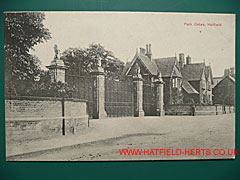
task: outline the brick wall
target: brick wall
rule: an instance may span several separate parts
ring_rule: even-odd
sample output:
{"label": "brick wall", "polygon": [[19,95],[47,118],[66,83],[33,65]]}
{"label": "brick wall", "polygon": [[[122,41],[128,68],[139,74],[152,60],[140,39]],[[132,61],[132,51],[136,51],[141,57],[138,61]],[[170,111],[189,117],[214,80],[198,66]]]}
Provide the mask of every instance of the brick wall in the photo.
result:
{"label": "brick wall", "polygon": [[191,106],[187,105],[165,105],[165,114],[168,115],[190,115],[191,113]]}
{"label": "brick wall", "polygon": [[[53,136],[62,136],[62,126],[63,122],[62,113],[62,100],[58,98],[50,98],[28,97],[15,97],[5,101],[5,116],[6,133],[7,141],[16,141],[16,142],[35,139],[52,137]],[[65,129],[66,135],[75,133],[87,127],[88,123],[88,118],[86,108],[86,102],[81,100],[67,99],[64,102],[64,109]]]}
{"label": "brick wall", "polygon": [[171,79],[169,78],[165,78],[164,76],[163,80],[165,84],[164,85],[164,104],[171,104],[172,100],[171,99],[171,94],[172,92],[171,89],[172,91],[171,87],[172,83],[171,85]]}
{"label": "brick wall", "polygon": [[[235,108],[234,106],[230,106],[214,105],[208,105],[200,106],[202,105],[197,105],[195,108],[195,115],[216,115],[229,113],[233,113],[235,112]],[[165,105],[165,114],[168,115],[191,115],[191,105]]]}

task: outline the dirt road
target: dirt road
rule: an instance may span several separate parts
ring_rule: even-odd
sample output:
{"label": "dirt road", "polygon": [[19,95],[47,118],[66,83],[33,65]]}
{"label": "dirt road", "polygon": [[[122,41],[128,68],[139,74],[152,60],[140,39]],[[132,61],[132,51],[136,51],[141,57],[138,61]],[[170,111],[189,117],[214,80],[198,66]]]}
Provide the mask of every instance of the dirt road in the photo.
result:
{"label": "dirt road", "polygon": [[[128,160],[137,160],[141,159],[146,160],[170,159],[168,160],[179,159],[204,159],[217,158],[215,159],[224,158],[233,158],[233,155],[207,155],[201,152],[201,155],[189,155],[189,153],[180,155],[159,155],[156,150],[154,154],[149,154],[151,149],[171,149],[175,152],[176,149],[180,149],[183,151],[186,149],[209,149],[212,153],[214,149],[225,149],[227,154],[228,149],[230,150],[234,148],[235,136],[235,114],[226,114],[228,115],[210,116],[202,116],[192,117],[188,116],[184,117],[176,116],[170,116],[163,118],[149,117],[138,122],[134,121],[128,123],[127,119],[123,119],[124,123],[120,120],[112,123],[110,118],[104,122],[98,121],[93,122],[92,126],[97,129],[103,127],[102,131],[108,131],[114,133],[114,127],[118,132],[122,127],[123,131],[127,128],[138,128],[134,133],[126,134],[122,136],[84,143],[66,147],[53,149],[46,151],[32,153],[28,153],[24,155],[9,157],[8,160],[33,161],[35,160],[40,161],[75,161]],[[119,149],[138,149],[146,151],[145,155],[120,155]]]}

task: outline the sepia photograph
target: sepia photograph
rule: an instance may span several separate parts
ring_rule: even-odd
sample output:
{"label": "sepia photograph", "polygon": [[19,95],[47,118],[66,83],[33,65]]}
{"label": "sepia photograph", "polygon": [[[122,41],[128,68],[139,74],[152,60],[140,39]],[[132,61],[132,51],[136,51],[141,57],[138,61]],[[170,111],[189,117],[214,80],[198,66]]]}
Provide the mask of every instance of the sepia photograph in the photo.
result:
{"label": "sepia photograph", "polygon": [[4,12],[5,108],[6,161],[126,161],[234,159],[238,153],[235,147],[235,28],[236,14],[194,13],[127,12],[69,11],[24,11],[22,12]]}

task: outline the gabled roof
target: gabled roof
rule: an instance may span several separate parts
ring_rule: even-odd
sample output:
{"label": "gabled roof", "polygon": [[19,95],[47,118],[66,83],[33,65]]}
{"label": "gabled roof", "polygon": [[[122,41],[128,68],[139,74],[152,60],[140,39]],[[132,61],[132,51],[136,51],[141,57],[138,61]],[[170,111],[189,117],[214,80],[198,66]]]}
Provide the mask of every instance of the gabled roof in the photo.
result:
{"label": "gabled roof", "polygon": [[137,52],[133,59],[131,63],[127,63],[124,69],[123,70],[122,76],[123,75],[127,75],[129,72],[131,68],[137,59],[140,60],[140,61],[152,75],[156,75],[158,74],[158,70],[154,62],[152,61],[146,56],[142,54],[138,53]]}
{"label": "gabled roof", "polygon": [[140,60],[140,61],[152,75],[157,75],[158,73],[158,69],[154,62],[150,60],[147,56],[143,55],[144,54],[137,53],[130,64],[127,63],[123,71],[124,71],[123,74],[123,75],[127,75],[133,65],[137,59]]}
{"label": "gabled roof", "polygon": [[205,63],[195,63],[191,64],[185,64],[182,70],[182,74],[184,79],[188,81],[196,81],[201,80],[202,74],[204,71],[205,67]]}
{"label": "gabled roof", "polygon": [[172,78],[173,77],[182,77],[182,74],[181,73],[175,65],[173,68]]}
{"label": "gabled roof", "polygon": [[235,78],[231,76],[227,76],[223,77],[223,78],[218,84],[225,79],[227,79],[227,78],[231,80],[231,81],[235,83]]}
{"label": "gabled roof", "polygon": [[228,79],[234,83],[235,83],[235,78],[232,76],[226,76],[222,78],[214,87],[215,88],[219,86],[219,84],[221,84],[224,80]]}
{"label": "gabled roof", "polygon": [[182,88],[189,94],[199,94],[199,92],[194,88],[192,86],[189,82],[183,79],[182,84]]}
{"label": "gabled roof", "polygon": [[222,76],[220,77],[214,77],[213,80],[213,87],[214,87],[225,77]]}
{"label": "gabled roof", "polygon": [[152,61],[146,56],[142,54],[138,54],[138,56],[142,62],[143,62],[146,67],[150,72],[152,75],[157,75],[158,73],[158,68],[157,68],[155,63]]}
{"label": "gabled roof", "polygon": [[211,66],[205,66],[205,73],[206,79],[208,79],[210,75],[211,80],[211,84],[214,84],[213,79],[212,71]]}
{"label": "gabled roof", "polygon": [[131,62],[127,62],[124,68],[123,67],[122,76],[124,76],[125,75],[131,65]]}
{"label": "gabled roof", "polygon": [[[179,71],[177,67],[176,69],[178,62],[176,57],[166,57],[168,58],[163,58],[153,59],[153,60],[157,66],[161,73],[162,77],[171,77],[172,75],[180,77],[182,77],[182,75],[180,71]],[[174,70],[176,71],[173,71]]]}

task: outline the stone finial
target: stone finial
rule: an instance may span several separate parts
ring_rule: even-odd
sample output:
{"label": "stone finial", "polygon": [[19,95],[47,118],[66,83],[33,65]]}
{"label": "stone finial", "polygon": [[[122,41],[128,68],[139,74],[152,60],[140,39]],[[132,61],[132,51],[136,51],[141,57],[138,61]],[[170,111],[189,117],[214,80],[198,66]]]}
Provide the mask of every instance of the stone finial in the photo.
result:
{"label": "stone finial", "polygon": [[135,68],[136,72],[136,75],[139,75],[141,71],[140,66],[139,67],[138,63],[136,63],[136,70]]}
{"label": "stone finial", "polygon": [[54,59],[60,59],[60,51],[55,43],[54,48],[54,50],[55,54]]}
{"label": "stone finial", "polygon": [[102,67],[102,58],[101,60],[100,56],[98,56],[98,66],[101,67]]}
{"label": "stone finial", "polygon": [[141,69],[138,63],[136,63],[135,68],[135,72],[133,78],[138,79],[142,79],[141,70]]}
{"label": "stone finial", "polygon": [[75,57],[74,51],[72,51],[71,54],[72,57]]}
{"label": "stone finial", "polygon": [[160,71],[158,74],[158,78],[161,79],[162,79],[162,76]]}
{"label": "stone finial", "polygon": [[158,82],[163,83],[162,75],[160,71],[159,71],[157,76],[158,78]]}

